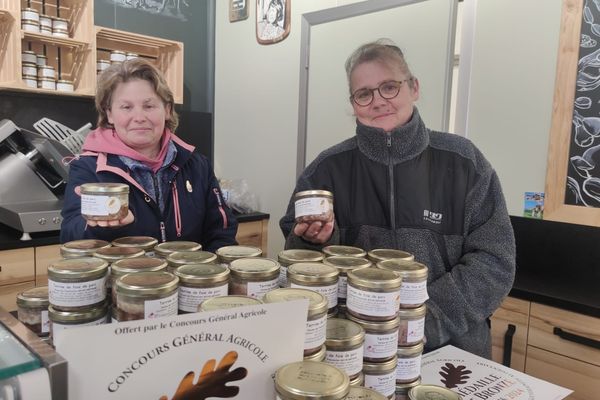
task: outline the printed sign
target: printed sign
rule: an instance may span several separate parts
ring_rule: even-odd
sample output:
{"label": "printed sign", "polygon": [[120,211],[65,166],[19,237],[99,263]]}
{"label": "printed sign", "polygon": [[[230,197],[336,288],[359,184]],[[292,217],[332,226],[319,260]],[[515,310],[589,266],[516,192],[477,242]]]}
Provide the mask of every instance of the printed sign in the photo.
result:
{"label": "printed sign", "polygon": [[57,352],[68,361],[69,398],[90,400],[143,399],[167,400],[220,398],[267,399],[275,397],[272,375],[280,366],[303,359],[304,338],[308,309],[308,300],[240,307],[232,309],[110,324],[92,327],[75,328],[58,332],[54,340]]}

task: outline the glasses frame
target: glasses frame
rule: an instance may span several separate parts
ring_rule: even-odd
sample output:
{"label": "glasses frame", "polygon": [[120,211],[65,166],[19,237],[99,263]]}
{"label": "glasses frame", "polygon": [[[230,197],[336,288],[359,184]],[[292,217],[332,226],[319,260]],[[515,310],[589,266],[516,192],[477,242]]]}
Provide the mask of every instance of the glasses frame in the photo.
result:
{"label": "glasses frame", "polygon": [[[393,80],[389,80],[381,83],[378,87],[374,88],[364,88],[358,89],[349,97],[350,101],[360,107],[366,107],[372,104],[374,97],[374,93],[376,90],[383,99],[390,100],[398,96],[401,90],[404,83],[413,80],[413,76],[399,81]],[[381,92],[380,88],[384,85],[391,82],[395,82],[399,84],[398,91],[394,96],[388,97],[384,96]],[[355,96],[356,92],[361,91],[366,90],[370,91],[371,95],[371,100],[366,104],[360,104],[356,101]]]}

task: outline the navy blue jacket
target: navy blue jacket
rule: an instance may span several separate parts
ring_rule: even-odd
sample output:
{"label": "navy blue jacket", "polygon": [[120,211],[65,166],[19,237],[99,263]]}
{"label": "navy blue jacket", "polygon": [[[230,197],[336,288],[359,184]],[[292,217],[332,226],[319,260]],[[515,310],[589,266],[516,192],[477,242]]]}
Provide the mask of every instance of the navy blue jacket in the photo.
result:
{"label": "navy blue jacket", "polygon": [[[187,240],[201,243],[204,250],[213,252],[222,246],[236,244],[237,221],[223,200],[218,182],[207,159],[199,153],[191,151],[192,147],[175,138],[177,156],[172,164],[171,195],[165,199],[164,214],[160,210],[158,204],[147,195],[141,185],[130,176],[127,167],[118,156],[104,153],[84,153],[70,164],[69,180],[66,188],[62,215],[63,219],[60,237],[61,242],[90,238],[101,239],[111,241],[120,237],[141,235],[154,237],[161,241]],[[129,206],[136,220],[131,224],[116,228],[89,227],[81,215],[81,200],[75,189],[83,183],[108,182],[126,183],[130,187]]]}

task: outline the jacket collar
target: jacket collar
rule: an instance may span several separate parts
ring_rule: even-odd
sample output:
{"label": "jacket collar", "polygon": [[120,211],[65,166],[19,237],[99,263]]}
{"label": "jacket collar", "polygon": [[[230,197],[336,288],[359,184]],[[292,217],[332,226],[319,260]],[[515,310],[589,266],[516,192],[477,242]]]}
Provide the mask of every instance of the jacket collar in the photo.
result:
{"label": "jacket collar", "polygon": [[[387,163],[391,160],[393,164],[409,160],[418,155],[426,148],[429,143],[429,134],[415,106],[411,119],[405,124],[394,129],[393,131],[386,133],[383,129],[367,126],[357,121],[356,133],[358,146],[361,152],[371,159],[378,162]],[[388,145],[388,137],[390,141]]]}

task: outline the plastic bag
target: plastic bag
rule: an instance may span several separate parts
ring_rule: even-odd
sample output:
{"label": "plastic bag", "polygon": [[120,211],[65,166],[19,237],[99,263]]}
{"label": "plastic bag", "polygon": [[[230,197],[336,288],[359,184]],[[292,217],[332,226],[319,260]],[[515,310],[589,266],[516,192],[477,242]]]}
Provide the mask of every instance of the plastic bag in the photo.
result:
{"label": "plastic bag", "polygon": [[230,208],[239,213],[245,214],[257,211],[258,207],[258,200],[255,194],[250,191],[248,184],[245,179],[233,179],[229,180],[220,180],[221,191],[224,199]]}

